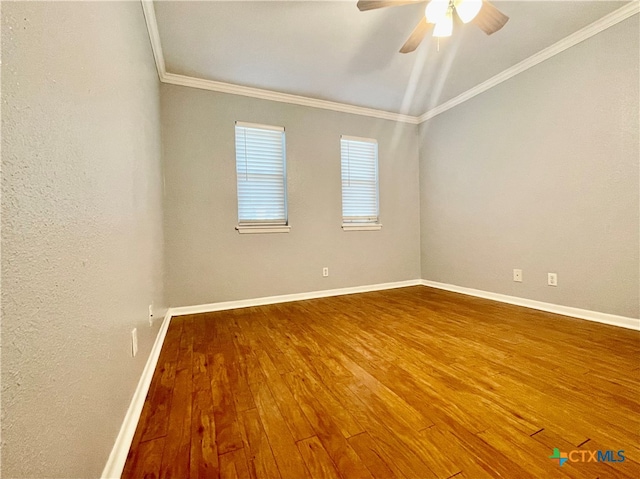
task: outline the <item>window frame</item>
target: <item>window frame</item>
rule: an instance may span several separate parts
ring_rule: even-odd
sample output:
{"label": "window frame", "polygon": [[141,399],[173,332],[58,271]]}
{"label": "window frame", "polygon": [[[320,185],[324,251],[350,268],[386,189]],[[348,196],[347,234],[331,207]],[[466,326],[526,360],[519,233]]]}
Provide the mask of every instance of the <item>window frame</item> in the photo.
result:
{"label": "window frame", "polygon": [[[241,121],[235,121],[234,130],[235,163],[236,181],[237,222],[235,229],[241,234],[266,233],[288,233],[290,229],[288,214],[287,164],[286,157],[286,133],[284,127],[271,125],[252,123]],[[284,220],[280,221],[266,219],[240,220],[240,196],[238,166],[239,162],[237,143],[238,128],[244,128],[282,132],[282,167],[284,214]]]}
{"label": "window frame", "polygon": [[[376,139],[345,135],[341,135],[340,138],[341,191],[342,219],[342,229],[345,231],[373,231],[380,230],[382,226],[380,219],[380,189],[379,166],[379,145]],[[344,195],[343,172],[343,140],[349,142],[369,143],[375,145],[375,190],[376,210],[377,214],[374,220],[370,221],[345,221],[344,208]]]}

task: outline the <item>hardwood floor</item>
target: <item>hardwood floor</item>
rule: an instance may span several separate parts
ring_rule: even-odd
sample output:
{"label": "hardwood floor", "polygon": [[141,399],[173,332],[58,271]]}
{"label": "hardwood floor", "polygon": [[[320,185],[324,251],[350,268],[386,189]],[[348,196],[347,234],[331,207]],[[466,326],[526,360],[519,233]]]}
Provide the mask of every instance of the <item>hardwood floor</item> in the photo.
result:
{"label": "hardwood floor", "polygon": [[[376,478],[464,479],[503,478],[640,478],[640,333],[618,328],[418,286],[407,288],[173,318],[124,470],[123,478]],[[595,450],[624,451],[625,462],[571,462],[575,459],[596,459]],[[571,455],[562,468],[551,456],[554,448]]]}

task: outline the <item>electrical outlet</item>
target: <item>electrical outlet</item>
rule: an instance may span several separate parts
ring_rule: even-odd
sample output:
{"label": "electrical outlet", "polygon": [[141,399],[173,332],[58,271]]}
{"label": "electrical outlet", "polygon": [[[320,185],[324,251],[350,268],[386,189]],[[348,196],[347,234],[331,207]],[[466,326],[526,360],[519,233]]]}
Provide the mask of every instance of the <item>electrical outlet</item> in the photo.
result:
{"label": "electrical outlet", "polygon": [[132,355],[134,358],[137,354],[138,350],[138,345],[137,328],[135,328],[131,331],[132,351]]}
{"label": "electrical outlet", "polygon": [[151,304],[149,305],[148,314],[149,312],[148,317],[150,326],[154,325],[153,324],[153,304]]}
{"label": "electrical outlet", "polygon": [[557,273],[548,273],[548,285],[551,286],[557,286]]}
{"label": "electrical outlet", "polygon": [[517,282],[521,282],[523,281],[522,270],[520,269],[514,269],[513,272],[513,281]]}
{"label": "electrical outlet", "polygon": [[328,267],[324,267],[322,271],[323,278],[324,277],[328,277],[329,275],[329,271]]}

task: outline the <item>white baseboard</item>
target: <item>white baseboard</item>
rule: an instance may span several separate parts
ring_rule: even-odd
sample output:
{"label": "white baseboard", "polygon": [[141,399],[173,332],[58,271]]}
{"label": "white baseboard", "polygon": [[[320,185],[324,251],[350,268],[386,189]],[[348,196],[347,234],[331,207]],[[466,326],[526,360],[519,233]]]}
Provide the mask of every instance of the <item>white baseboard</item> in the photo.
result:
{"label": "white baseboard", "polygon": [[102,479],[120,479],[126,460],[138,423],[157,363],[159,358],[162,347],[169,325],[171,318],[171,310],[168,310],[164,318],[154,344],[152,348],[138,384],[116,440],[102,474]]}
{"label": "white baseboard", "polygon": [[172,308],[167,311],[148,359],[115,443],[101,477],[105,479],[120,479],[158,360],[163,343],[172,317],[176,316],[202,313],[320,298],[384,290],[421,285],[534,309],[640,331],[640,319],[619,316],[506,295],[426,280],[411,280],[319,291],[223,302]]}
{"label": "white baseboard", "polygon": [[120,479],[151,382],[172,316],[176,316],[233,309],[254,306],[272,304],[318,298],[383,290],[420,285],[421,279],[412,280],[312,292],[259,298],[246,300],[232,301],[168,309],[151,351],[128,410],[107,462],[101,476],[102,479]]}
{"label": "white baseboard", "polygon": [[469,288],[427,280],[422,280],[421,284],[426,286],[496,301],[525,307],[543,311],[577,318],[606,324],[625,328],[640,331],[640,319],[631,318],[566,306],[549,303],[523,298]]}
{"label": "white baseboard", "polygon": [[182,307],[176,307],[170,309],[172,316],[194,314],[265,305],[305,300],[367,292],[377,291],[411,286],[422,285],[422,279],[411,280],[336,289],[274,296],[243,300],[222,302]]}

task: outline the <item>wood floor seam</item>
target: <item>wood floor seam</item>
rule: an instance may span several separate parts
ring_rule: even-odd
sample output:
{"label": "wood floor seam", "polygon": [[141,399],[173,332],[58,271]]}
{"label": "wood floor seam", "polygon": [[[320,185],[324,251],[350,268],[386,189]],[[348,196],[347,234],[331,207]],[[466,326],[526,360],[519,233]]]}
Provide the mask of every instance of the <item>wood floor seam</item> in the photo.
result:
{"label": "wood floor seam", "polygon": [[[640,333],[420,286],[177,317],[170,324],[123,472],[122,479],[197,478],[228,479],[478,479],[505,478],[632,479],[640,476]],[[625,461],[581,461],[595,451],[625,451]]]}

